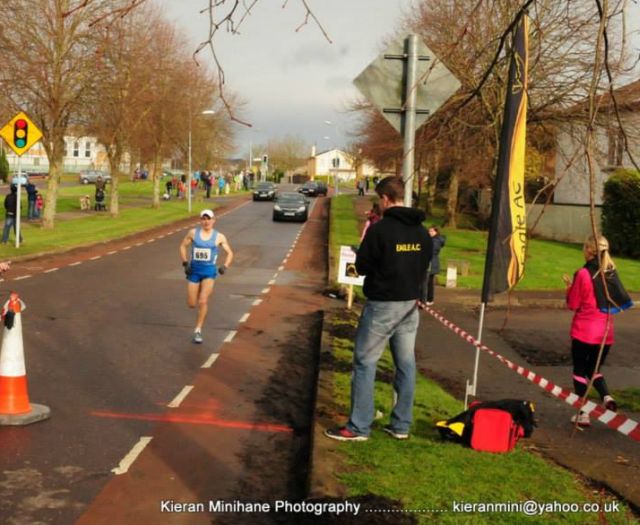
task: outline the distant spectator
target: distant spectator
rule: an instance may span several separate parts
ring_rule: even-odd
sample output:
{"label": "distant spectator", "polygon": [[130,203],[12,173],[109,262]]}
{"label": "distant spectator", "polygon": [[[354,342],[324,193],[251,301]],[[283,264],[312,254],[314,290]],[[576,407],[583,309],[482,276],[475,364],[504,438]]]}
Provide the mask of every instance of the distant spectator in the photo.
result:
{"label": "distant spectator", "polygon": [[[17,188],[15,184],[11,184],[9,193],[6,196],[4,201],[5,213],[5,221],[1,243],[6,244],[8,241],[11,229],[13,226],[14,234],[16,234],[16,223],[17,201]],[[20,242],[24,241],[20,232]]]}
{"label": "distant spectator", "polygon": [[431,263],[430,264],[427,286],[427,298],[426,305],[434,305],[435,281],[435,276],[439,274],[440,270],[440,264],[439,253],[442,247],[444,247],[446,240],[446,236],[440,234],[439,228],[434,225],[429,227],[428,232],[432,240],[433,247]]}
{"label": "distant spectator", "polygon": [[96,179],[95,185],[96,189],[96,190],[100,189],[104,192],[106,185],[105,180],[99,175]]}
{"label": "distant spectator", "polygon": [[27,194],[28,207],[27,216],[27,220],[30,220],[36,218],[35,212],[35,208],[37,189],[33,183],[29,181],[25,187]]}
{"label": "distant spectator", "polygon": [[367,218],[360,238],[361,242],[364,238],[370,226],[371,226],[377,222],[382,218],[382,212],[378,203],[374,203],[371,209],[366,214]]}
{"label": "distant spectator", "polygon": [[365,194],[365,183],[363,179],[359,179],[357,183],[358,196],[364,196]]}
{"label": "distant spectator", "polygon": [[97,211],[106,211],[106,207],[105,200],[106,196],[103,188],[97,187],[95,192],[94,201],[95,199],[94,210]]}
{"label": "distant spectator", "polygon": [[224,176],[220,173],[218,177],[218,194],[221,195],[224,193],[225,185],[225,180]]}
{"label": "distant spectator", "polygon": [[35,216],[36,218],[40,218],[42,213],[42,211],[44,204],[44,200],[42,196],[39,192],[36,192]]}
{"label": "distant spectator", "polygon": [[205,174],[204,181],[206,193],[206,198],[209,199],[211,194],[212,180],[213,174],[209,171],[208,170]]}

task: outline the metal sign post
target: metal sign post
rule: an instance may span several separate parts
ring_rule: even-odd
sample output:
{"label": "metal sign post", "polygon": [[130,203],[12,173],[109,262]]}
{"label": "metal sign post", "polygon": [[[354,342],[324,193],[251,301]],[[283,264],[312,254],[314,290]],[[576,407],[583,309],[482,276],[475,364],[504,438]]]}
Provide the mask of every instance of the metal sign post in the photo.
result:
{"label": "metal sign post", "polygon": [[404,205],[411,208],[412,202],[412,195],[415,151],[416,111],[416,75],[418,55],[417,48],[417,44],[418,40],[416,35],[410,35],[406,41],[407,48],[406,52],[407,60],[407,79],[405,85],[405,106],[402,130],[403,142],[403,180],[405,184],[404,193]]}
{"label": "metal sign post", "polygon": [[412,198],[414,174],[415,132],[428,118],[458,90],[460,83],[416,35],[410,35],[406,39],[393,41],[386,50],[367,66],[354,81],[357,88],[381,113],[385,118],[403,137],[403,179],[405,183],[404,205],[410,206]]}
{"label": "metal sign post", "polygon": [[15,247],[18,248],[20,247],[21,228],[21,185],[22,187],[21,179],[22,175],[21,170],[21,156],[18,156],[18,173],[17,180],[18,178],[16,197],[15,237]]}

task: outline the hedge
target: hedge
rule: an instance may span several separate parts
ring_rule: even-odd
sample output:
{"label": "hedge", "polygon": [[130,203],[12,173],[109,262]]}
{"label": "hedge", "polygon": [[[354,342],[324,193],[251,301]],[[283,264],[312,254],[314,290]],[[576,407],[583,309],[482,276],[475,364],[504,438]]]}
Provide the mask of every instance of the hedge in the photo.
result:
{"label": "hedge", "polygon": [[609,240],[612,253],[631,257],[640,260],[640,172],[631,170],[618,170],[608,178],[604,186],[604,192],[602,212],[602,223],[603,233]]}

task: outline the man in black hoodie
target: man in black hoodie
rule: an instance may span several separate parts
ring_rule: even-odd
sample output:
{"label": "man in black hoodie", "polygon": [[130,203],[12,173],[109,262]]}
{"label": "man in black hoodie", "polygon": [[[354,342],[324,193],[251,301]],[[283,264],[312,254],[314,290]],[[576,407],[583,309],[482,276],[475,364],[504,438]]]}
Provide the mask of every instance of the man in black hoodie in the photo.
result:
{"label": "man in black hoodie", "polygon": [[[17,187],[15,184],[11,184],[9,193],[5,197],[4,203],[5,211],[5,220],[1,243],[5,245],[8,241],[11,228],[16,232],[17,196]],[[20,242],[24,241],[20,232]]]}
{"label": "man in black hoodie", "polygon": [[407,439],[412,418],[416,368],[414,350],[420,309],[425,303],[427,271],[432,253],[432,241],[422,223],[425,219],[424,211],[403,206],[404,185],[402,179],[395,177],[385,177],[374,189],[380,198],[380,206],[384,213],[383,218],[369,228],[357,253],[356,268],[359,274],[365,276],[363,292],[368,297],[360,318],[354,347],[350,417],[346,426],[328,429],[325,436],[342,441],[363,441],[368,439],[375,413],[374,404],[374,388],[377,363],[389,341],[396,370],[393,385],[397,400],[392,410],[390,424],[383,430],[397,439]]}

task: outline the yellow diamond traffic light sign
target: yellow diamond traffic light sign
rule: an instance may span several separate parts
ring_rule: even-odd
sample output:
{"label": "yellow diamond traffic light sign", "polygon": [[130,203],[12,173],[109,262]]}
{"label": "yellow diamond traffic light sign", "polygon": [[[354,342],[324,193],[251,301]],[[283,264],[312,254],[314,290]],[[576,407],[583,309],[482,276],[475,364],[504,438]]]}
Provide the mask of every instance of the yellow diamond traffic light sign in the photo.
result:
{"label": "yellow diamond traffic light sign", "polygon": [[0,135],[14,151],[16,155],[21,156],[42,138],[42,133],[24,112],[20,112],[0,130]]}

